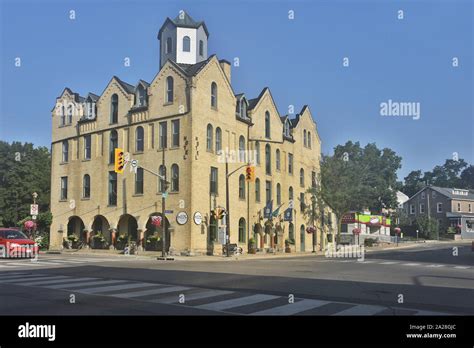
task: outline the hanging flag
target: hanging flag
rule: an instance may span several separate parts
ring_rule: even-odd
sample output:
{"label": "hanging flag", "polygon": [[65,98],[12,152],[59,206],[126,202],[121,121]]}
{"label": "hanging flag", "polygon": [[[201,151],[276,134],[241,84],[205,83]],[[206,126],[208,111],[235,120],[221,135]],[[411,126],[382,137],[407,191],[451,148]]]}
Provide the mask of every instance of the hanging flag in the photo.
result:
{"label": "hanging flag", "polygon": [[288,210],[289,209],[294,209],[294,202],[292,198],[289,202]]}
{"label": "hanging flag", "polygon": [[270,200],[267,204],[264,209],[264,218],[268,218],[267,219],[271,218],[272,214],[272,208],[273,200]]}
{"label": "hanging flag", "polygon": [[292,215],[293,209],[291,208],[287,208],[284,212],[284,221],[292,221]]}
{"label": "hanging flag", "polygon": [[283,204],[282,204],[273,212],[272,213],[272,217],[277,217],[279,215],[279,211],[281,207]]}

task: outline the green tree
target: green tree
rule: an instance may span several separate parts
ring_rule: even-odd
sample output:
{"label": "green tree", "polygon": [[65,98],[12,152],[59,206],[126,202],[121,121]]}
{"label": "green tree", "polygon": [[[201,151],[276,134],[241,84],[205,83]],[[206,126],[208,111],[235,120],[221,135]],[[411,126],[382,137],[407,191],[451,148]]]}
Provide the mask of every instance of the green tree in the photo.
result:
{"label": "green tree", "polygon": [[45,147],[35,147],[30,143],[26,143],[14,142],[10,144],[4,141],[0,141],[0,158],[2,158],[2,166],[0,166],[0,224],[4,226],[16,226],[17,222],[29,216],[30,210],[30,206],[33,202],[32,193],[37,191],[38,195],[37,202],[39,206],[40,213],[49,211],[50,199],[50,174],[51,160],[49,150]]}
{"label": "green tree", "polygon": [[415,223],[416,226],[419,231],[421,237],[428,239],[437,239],[439,236],[439,224],[437,220],[433,218],[424,215],[416,218]]}
{"label": "green tree", "polygon": [[469,189],[474,189],[474,165],[470,165],[463,170],[460,176],[460,188]]}
{"label": "green tree", "polygon": [[421,170],[417,170],[415,171],[411,171],[404,179],[404,185],[401,191],[407,195],[407,196],[411,197],[420,190],[424,187],[423,179]]}

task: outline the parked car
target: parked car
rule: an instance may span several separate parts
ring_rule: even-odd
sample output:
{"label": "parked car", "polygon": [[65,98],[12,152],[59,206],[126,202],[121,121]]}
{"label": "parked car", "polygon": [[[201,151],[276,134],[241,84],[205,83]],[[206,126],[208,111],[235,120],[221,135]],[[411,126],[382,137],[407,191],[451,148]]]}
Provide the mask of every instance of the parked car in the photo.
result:
{"label": "parked car", "polygon": [[17,229],[11,228],[0,228],[0,257],[12,257],[16,258],[23,257],[29,258],[34,257],[38,254],[38,247],[34,241],[26,236],[24,233]]}

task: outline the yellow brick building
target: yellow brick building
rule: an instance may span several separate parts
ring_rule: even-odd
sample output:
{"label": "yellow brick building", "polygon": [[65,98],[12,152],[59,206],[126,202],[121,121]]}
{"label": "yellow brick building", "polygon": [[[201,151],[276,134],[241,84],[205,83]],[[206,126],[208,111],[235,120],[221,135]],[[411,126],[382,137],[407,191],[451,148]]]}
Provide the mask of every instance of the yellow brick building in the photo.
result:
{"label": "yellow brick building", "polygon": [[[220,254],[222,249],[217,242],[217,229],[221,221],[215,221],[211,215],[212,208],[226,206],[225,154],[231,155],[234,150],[237,156],[227,156],[229,172],[237,171],[229,177],[230,225],[230,242],[240,244],[246,252],[249,238],[254,238],[258,248],[284,250],[284,239],[295,239],[295,251],[312,251],[312,237],[304,232],[309,222],[300,209],[301,197],[309,204],[309,197],[305,192],[319,172],[320,138],[309,107],[305,105],[295,117],[279,115],[269,88],[264,88],[258,97],[250,99],[244,94],[236,94],[231,83],[231,64],[207,53],[208,31],[204,22],[197,22],[183,12],[173,20],[167,18],[158,35],[160,42],[160,70],[150,83],[141,80],[133,86],[114,76],[100,96],[90,93],[85,98],[65,87],[52,112],[52,173],[51,206],[53,217],[51,229],[51,248],[61,248],[68,234],[75,234],[80,238],[86,238],[100,231],[110,243],[113,236],[126,235],[139,244],[154,231],[149,218],[162,212],[162,188],[158,178],[147,170],[163,173],[171,184],[166,199],[167,220],[169,224],[169,248],[172,253],[186,251],[198,254]],[[122,174],[115,174],[113,152],[118,146],[139,162],[137,173],[131,172],[128,165]],[[256,182],[245,182],[245,168],[237,169],[250,160],[255,160]],[[280,214],[272,219],[272,225],[264,218],[263,210],[269,200],[273,201],[274,210],[281,205]],[[283,221],[283,213],[291,199],[294,203],[292,222]],[[165,171],[161,166],[164,151]]]}

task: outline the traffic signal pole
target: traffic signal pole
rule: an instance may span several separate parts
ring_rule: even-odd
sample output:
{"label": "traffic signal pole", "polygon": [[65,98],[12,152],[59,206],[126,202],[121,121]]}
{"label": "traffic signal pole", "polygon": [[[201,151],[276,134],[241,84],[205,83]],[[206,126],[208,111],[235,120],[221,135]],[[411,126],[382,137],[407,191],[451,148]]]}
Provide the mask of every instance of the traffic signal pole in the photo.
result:
{"label": "traffic signal pole", "polygon": [[230,256],[229,251],[230,229],[230,212],[229,205],[230,207],[229,200],[229,183],[228,162],[228,156],[226,156],[225,173],[226,171],[226,247],[227,255],[225,256],[229,257]]}

